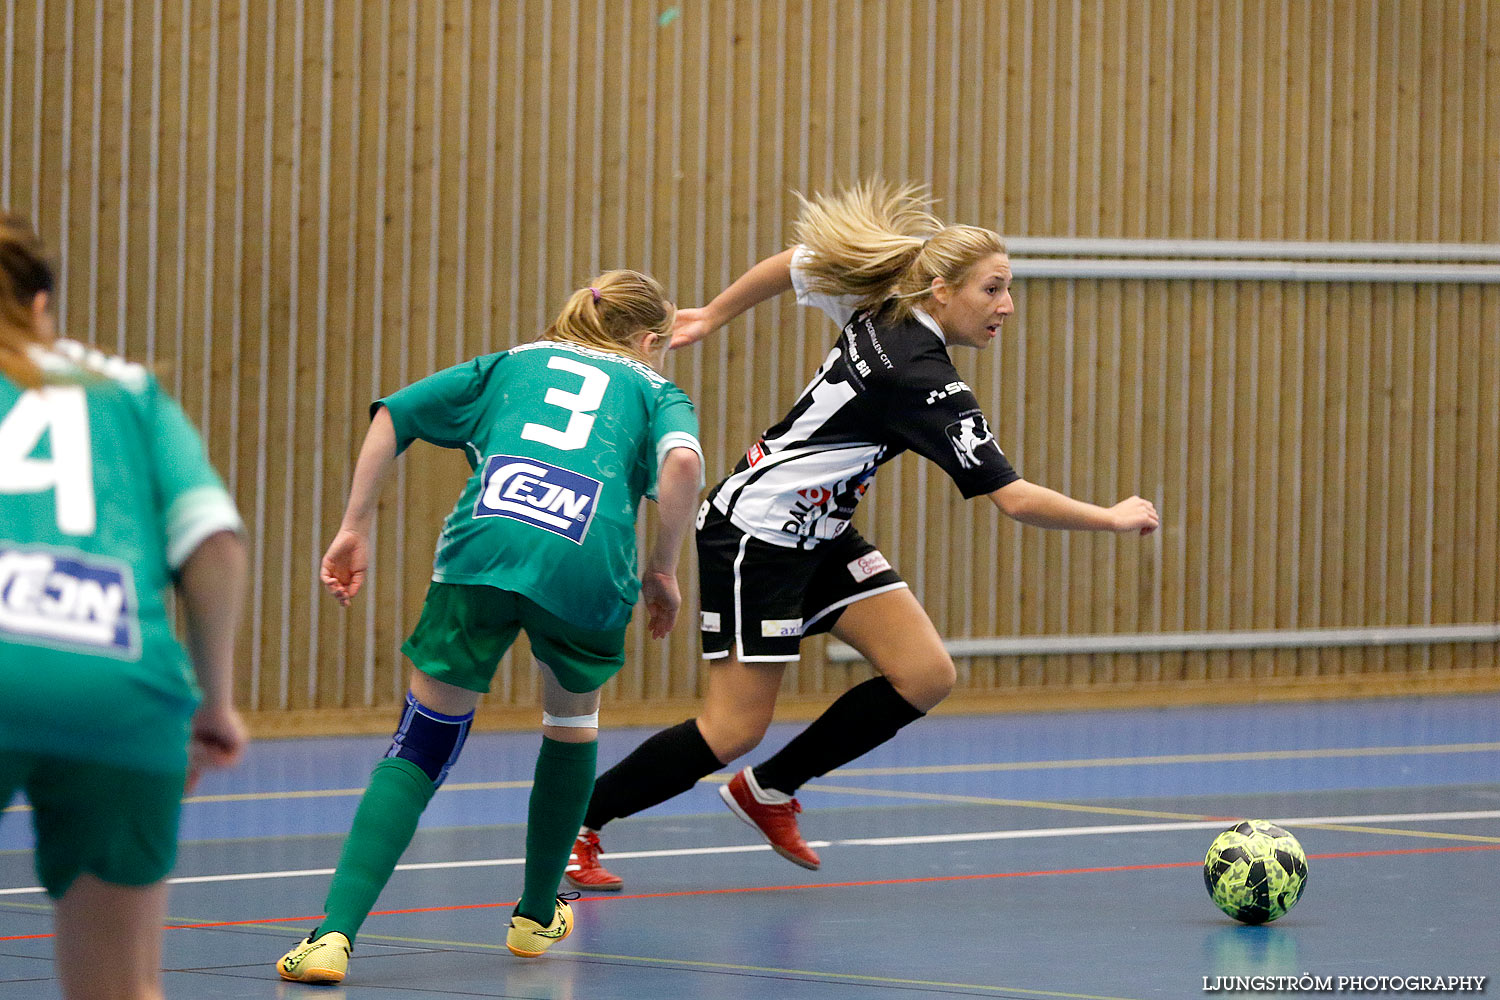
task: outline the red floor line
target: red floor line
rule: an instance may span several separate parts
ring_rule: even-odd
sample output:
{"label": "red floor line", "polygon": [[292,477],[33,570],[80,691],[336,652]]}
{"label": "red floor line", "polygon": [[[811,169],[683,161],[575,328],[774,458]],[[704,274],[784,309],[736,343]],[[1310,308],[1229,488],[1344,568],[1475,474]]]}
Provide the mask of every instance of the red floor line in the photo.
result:
{"label": "red floor line", "polygon": [[[1201,861],[1181,862],[924,877],[914,878],[724,888],[624,895],[591,895],[581,897],[577,902],[600,902],[784,891],[920,884],[924,883],[1142,871],[1201,866]],[[1309,860],[1324,860],[1390,856],[1500,850],[1500,844],[1478,844],[1423,848],[1411,848],[1370,851],[1311,854]],[[287,923],[313,923],[321,919],[320,915],[166,925],[165,930],[196,929]],[[480,904],[457,904],[441,906],[373,911],[370,916],[402,915],[509,907],[515,905],[516,901]],[[46,939],[55,936],[49,933],[0,937],[0,941],[13,941]]]}

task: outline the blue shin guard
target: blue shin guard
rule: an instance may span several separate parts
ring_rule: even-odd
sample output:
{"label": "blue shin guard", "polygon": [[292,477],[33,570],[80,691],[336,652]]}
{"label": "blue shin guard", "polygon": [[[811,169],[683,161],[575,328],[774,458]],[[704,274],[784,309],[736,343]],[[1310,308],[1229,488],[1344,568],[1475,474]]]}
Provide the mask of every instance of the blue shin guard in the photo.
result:
{"label": "blue shin guard", "polygon": [[474,711],[461,716],[451,716],[436,712],[418,702],[412,693],[407,692],[405,710],[385,757],[404,759],[416,765],[432,780],[434,790],[442,784],[461,751],[474,718]]}

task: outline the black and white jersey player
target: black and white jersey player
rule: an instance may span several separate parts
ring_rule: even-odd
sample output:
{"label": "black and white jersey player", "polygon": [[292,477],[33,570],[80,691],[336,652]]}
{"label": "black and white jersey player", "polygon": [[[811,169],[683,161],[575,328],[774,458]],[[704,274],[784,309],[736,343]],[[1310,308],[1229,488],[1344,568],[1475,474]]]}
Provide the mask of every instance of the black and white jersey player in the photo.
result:
{"label": "black and white jersey player", "polygon": [[675,796],[760,744],[772,720],[787,661],[797,660],[802,637],[830,630],[867,660],[876,675],[852,686],[770,758],[739,771],[719,792],[727,807],[761,833],[778,855],[812,870],[822,861],[800,834],[796,793],[806,782],[866,754],[940,703],[955,685],[956,669],[931,619],[882,554],[852,527],[849,519],[880,465],[908,449],[936,462],[969,498],[984,495],[1007,517],[1042,528],[1148,534],[1160,523],[1152,503],[1136,496],[1104,508],[1021,479],[1006,460],[973,395],[948,358],[951,347],[987,348],[1014,312],[1008,256],[997,232],[935,219],[922,189],[871,180],[830,195],[798,196],[797,245],[757,262],[704,306],[677,310],[672,346],[697,343],[758,303],[793,290],[801,303],[823,309],[841,328],[836,345],[784,419],[766,432],[700,508],[698,537],[704,701],[697,717],[658,732],[598,777],[566,877],[579,890],[619,890],[624,881],[600,864],[600,827]]}
{"label": "black and white jersey player", "polygon": [[[800,637],[829,630],[840,609],[861,598],[905,586],[884,557],[851,526],[851,517],[880,465],[909,449],[937,463],[953,480],[966,499],[991,493],[1020,478],[998,445],[975,396],[951,362],[942,328],[921,308],[894,324],[854,305],[851,298],[811,291],[802,265],[807,251],[799,247],[791,257],[792,284],[800,304],[821,308],[841,329],[837,342],[787,415],[754,443],[732,473],[712,491],[700,516],[699,549],[703,588],[704,658],[726,657],[732,647],[740,660],[795,660]],[[813,559],[776,549],[818,553]]]}

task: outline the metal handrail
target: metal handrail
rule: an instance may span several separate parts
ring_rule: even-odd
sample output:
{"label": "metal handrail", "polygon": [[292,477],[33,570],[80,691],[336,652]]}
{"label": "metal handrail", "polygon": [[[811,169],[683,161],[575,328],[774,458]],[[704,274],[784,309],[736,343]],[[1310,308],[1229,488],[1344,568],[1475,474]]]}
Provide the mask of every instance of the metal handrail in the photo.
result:
{"label": "metal handrail", "polygon": [[[1280,649],[1318,649],[1500,642],[1500,624],[1471,624],[1467,625],[1201,632],[993,637],[945,640],[944,646],[952,657],[1187,652]],[[857,662],[863,658],[855,649],[840,642],[830,642],[826,652],[831,662]]]}
{"label": "metal handrail", "polygon": [[1336,242],[1041,237],[1012,236],[1004,238],[1008,251],[1019,257],[1157,257],[1305,260],[1470,262],[1500,263],[1500,243],[1374,242]]}
{"label": "metal handrail", "polygon": [[1203,280],[1230,281],[1342,282],[1415,284],[1500,284],[1500,264],[1472,264],[1337,262],[1308,262],[1287,260],[1129,259],[1017,257],[1011,259],[1012,274],[1017,278]]}

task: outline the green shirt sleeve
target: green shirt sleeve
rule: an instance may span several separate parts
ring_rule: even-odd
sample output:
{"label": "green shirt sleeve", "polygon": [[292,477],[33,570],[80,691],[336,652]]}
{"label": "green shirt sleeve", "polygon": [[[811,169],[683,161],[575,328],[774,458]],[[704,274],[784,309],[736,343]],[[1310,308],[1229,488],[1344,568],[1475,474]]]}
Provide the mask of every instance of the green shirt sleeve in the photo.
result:
{"label": "green shirt sleeve", "polygon": [[648,496],[655,500],[660,470],[669,452],[674,448],[685,447],[695,452],[700,460],[700,489],[705,485],[704,472],[706,465],[698,437],[699,427],[694,407],[686,393],[675,384],[667,383],[658,394],[651,422],[651,439],[654,443],[655,457]]}
{"label": "green shirt sleeve", "polygon": [[177,570],[207,538],[220,531],[244,532],[242,520],[208,457],[200,435],[176,401],[151,376],[140,396],[145,418],[145,442],[160,503],[163,535],[167,543],[166,559],[170,569]]}
{"label": "green shirt sleeve", "polygon": [[415,440],[422,440],[444,448],[462,448],[474,438],[476,426],[484,411],[484,391],[487,382],[508,352],[478,357],[433,374],[373,403],[370,408],[372,417],[378,407],[385,406],[389,413],[396,433],[398,455]]}

